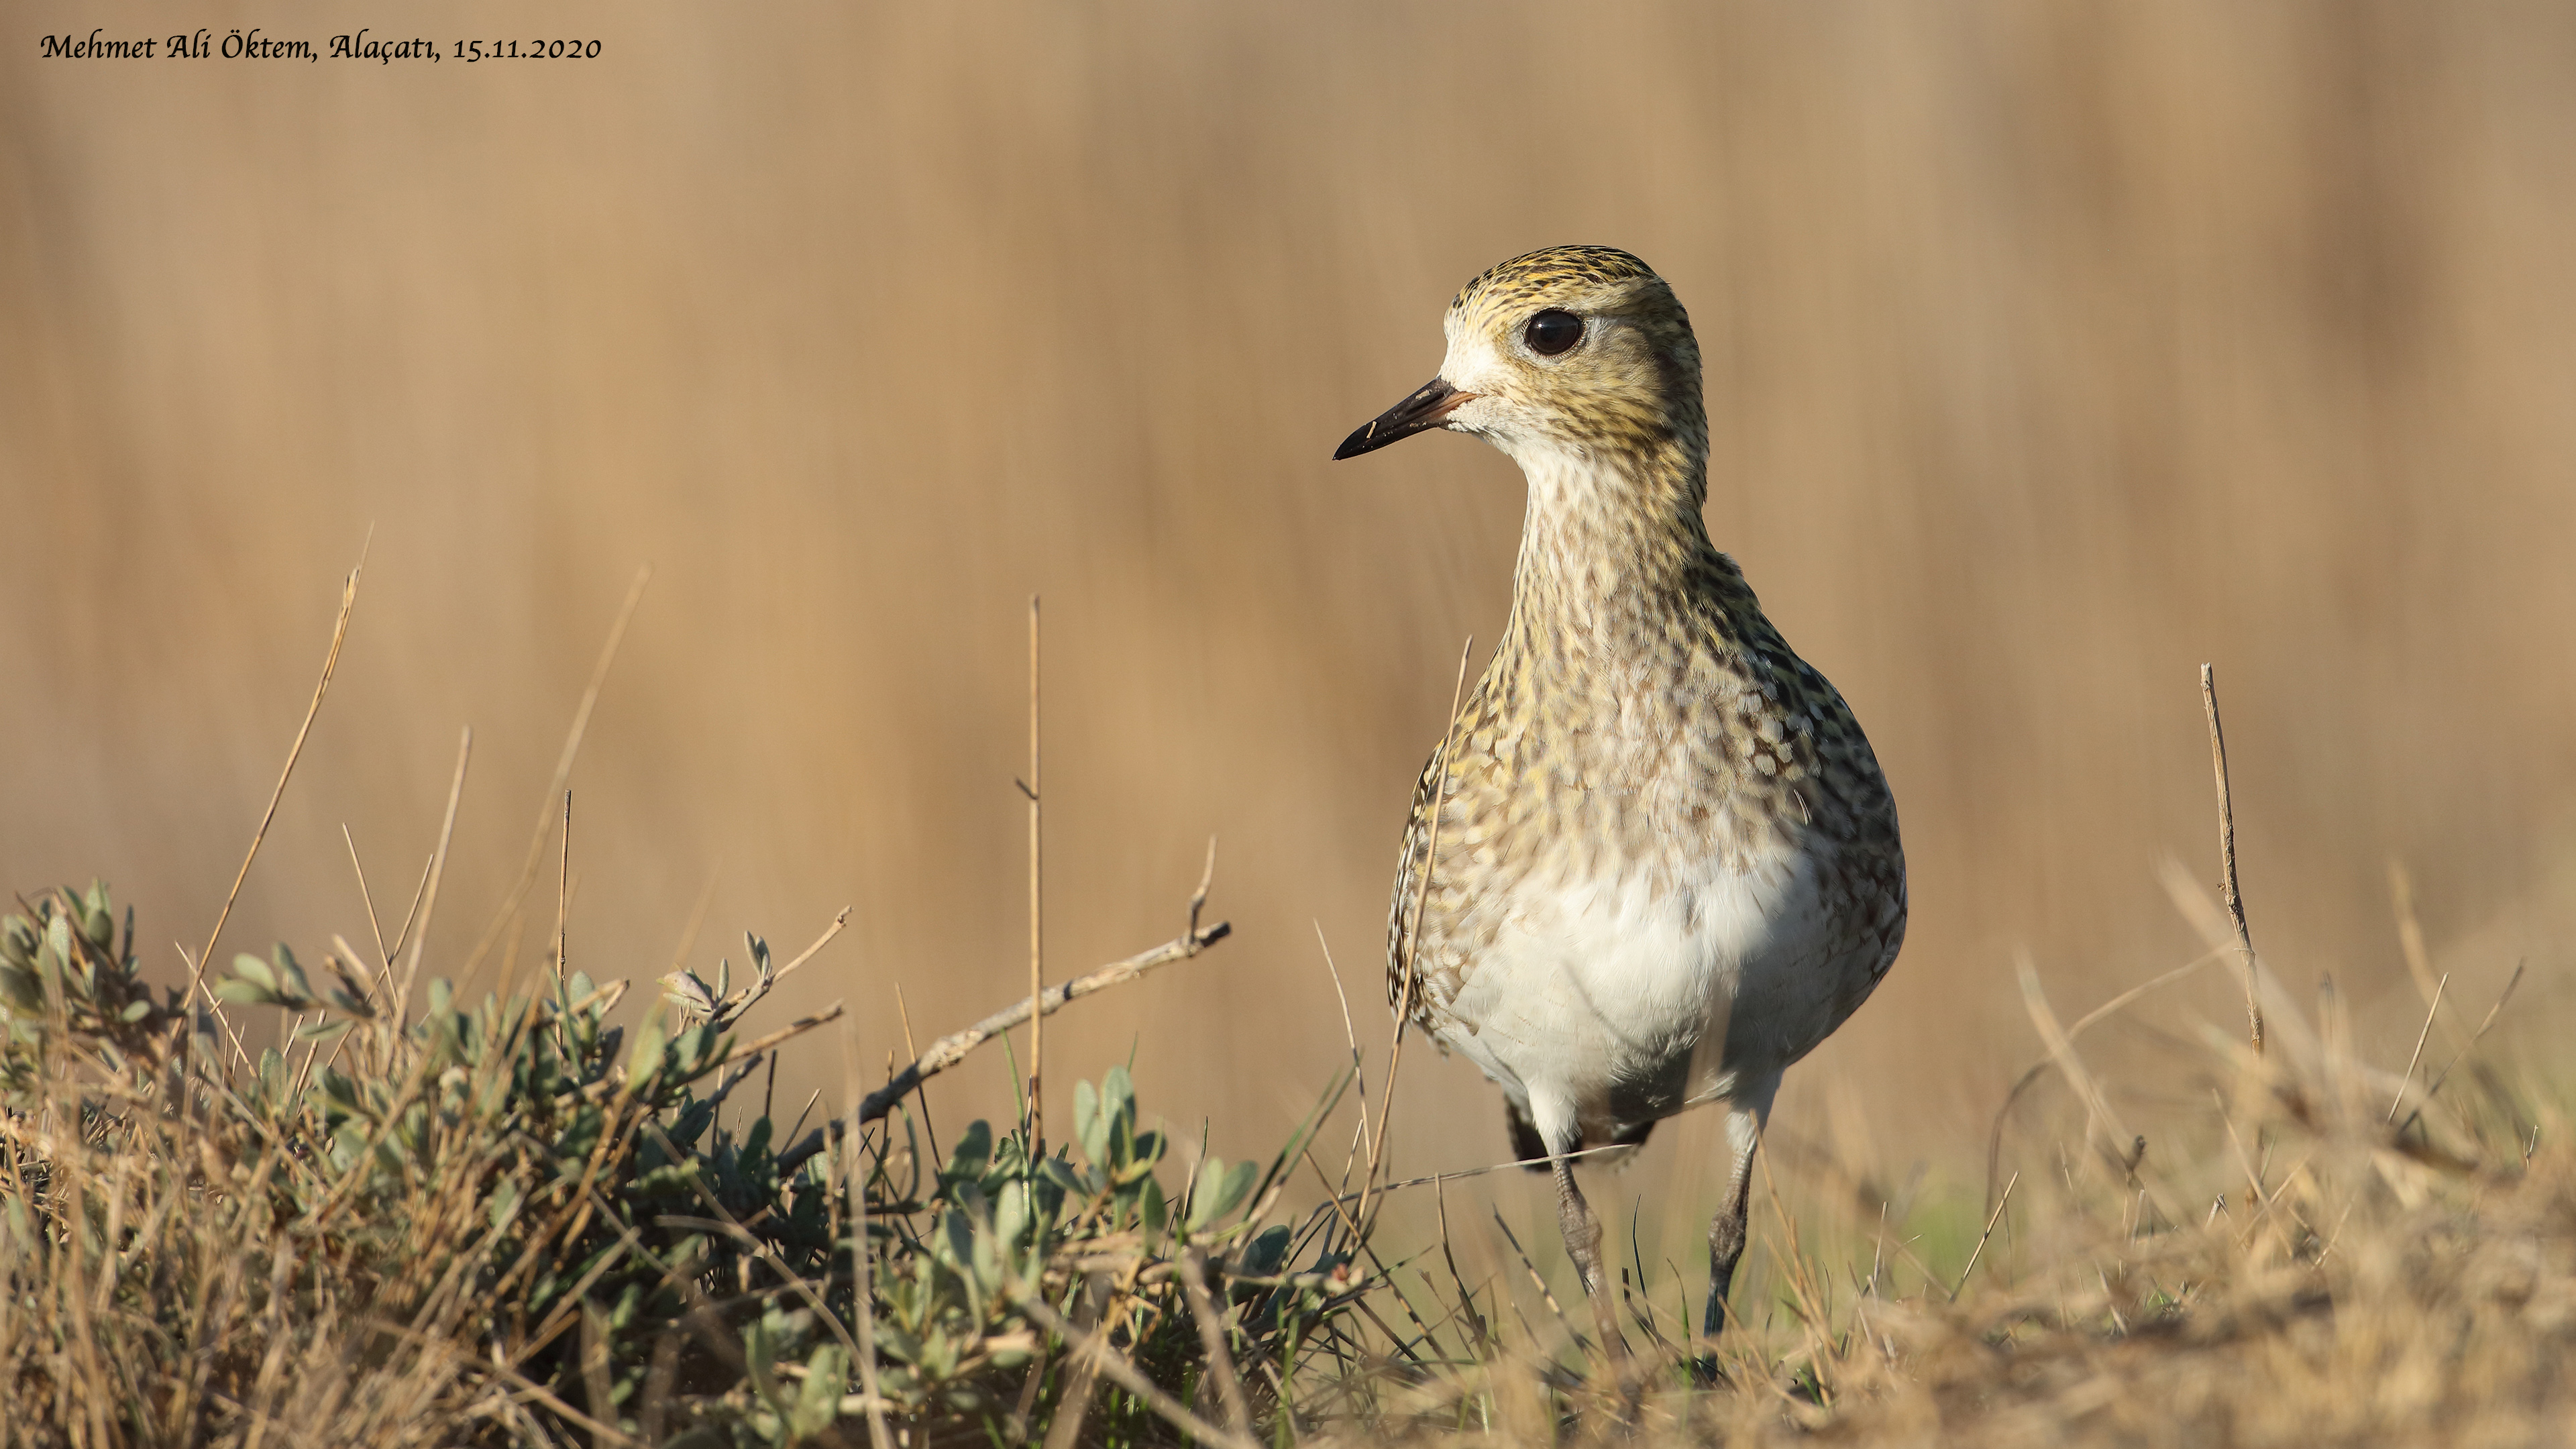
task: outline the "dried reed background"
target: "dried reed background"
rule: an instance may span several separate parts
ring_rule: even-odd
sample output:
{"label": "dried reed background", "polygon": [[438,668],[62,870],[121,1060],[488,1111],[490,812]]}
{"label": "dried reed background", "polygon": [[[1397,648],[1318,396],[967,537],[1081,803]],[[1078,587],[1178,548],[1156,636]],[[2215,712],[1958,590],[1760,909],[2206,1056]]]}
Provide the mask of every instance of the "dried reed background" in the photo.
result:
{"label": "dried reed background", "polygon": [[[1791,1081],[1780,1124],[1876,1171],[1964,1167],[2032,1040],[2011,965],[2026,945],[2071,1013],[2199,949],[2156,883],[2164,857],[2215,873],[2196,664],[2219,666],[2257,942],[2295,984],[2332,971],[2375,1057],[2400,1059],[2421,1018],[2390,924],[2388,861],[2411,867],[2437,966],[2477,1005],[2527,956],[2517,1017],[2564,1020],[2576,923],[2576,12],[2562,5],[2098,5],[1513,7],[985,6],[549,7],[543,34],[603,38],[598,62],[460,66],[36,62],[39,32],[172,30],[165,8],[9,4],[0,103],[0,688],[0,884],[23,891],[104,874],[160,934],[194,941],[212,919],[306,698],[344,570],[374,535],[350,651],[225,948],[364,932],[342,822],[384,895],[405,893],[434,841],[459,725],[479,740],[433,955],[469,946],[506,888],[590,661],[639,562],[658,567],[577,770],[572,960],[606,976],[658,974],[704,895],[703,965],[749,926],[796,940],[851,903],[851,933],[781,1012],[849,997],[871,1055],[899,1050],[893,983],[925,1038],[1024,990],[1022,607],[1046,596],[1049,952],[1057,978],[1161,936],[1214,831],[1229,950],[1050,1030],[1051,1082],[1134,1055],[1149,1100],[1207,1111],[1230,1157],[1266,1149],[1346,1052],[1311,920],[1369,1004],[1405,792],[1438,727],[1459,642],[1500,623],[1521,498],[1505,459],[1454,437],[1335,467],[1330,445],[1437,365],[1437,309],[1473,270],[1556,240],[1629,246],[1675,281],[1705,345],[1717,452],[1709,519],[1790,636],[1855,702],[1898,789],[1914,869],[1911,943],[1880,997]],[[1489,1092],[1426,1052],[1408,1068],[1398,1170],[1466,1167],[1503,1155]],[[194,11],[191,26],[510,35],[522,6],[350,10],[282,4]],[[1626,1180],[1650,1198],[1699,1189],[1693,1123]],[[2216,972],[2149,1018],[2233,1020],[2232,985]],[[997,1059],[947,1089],[990,1111],[1005,1091]]]}

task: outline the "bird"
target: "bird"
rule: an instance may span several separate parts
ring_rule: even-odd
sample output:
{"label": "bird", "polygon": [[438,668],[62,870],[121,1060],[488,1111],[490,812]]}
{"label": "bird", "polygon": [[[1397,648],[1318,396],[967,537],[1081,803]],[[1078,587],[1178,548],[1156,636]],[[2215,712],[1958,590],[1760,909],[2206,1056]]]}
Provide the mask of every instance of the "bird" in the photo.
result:
{"label": "bird", "polygon": [[1751,1166],[1784,1072],[1839,1027],[1887,975],[1904,940],[1908,890],[1894,798],[1868,740],[1840,692],[1784,641],[1734,560],[1714,547],[1705,524],[1709,438],[1699,346],[1672,286],[1634,255],[1611,247],[1570,244],[1513,257],[1466,282],[1444,314],[1445,357],[1435,378],[1347,437],[1332,456],[1344,461],[1438,428],[1482,437],[1521,466],[1528,492],[1506,627],[1415,785],[1388,910],[1388,992],[1395,1015],[1471,1061],[1502,1088],[1515,1158],[1554,1177],[1564,1242],[1585,1290],[1609,1326],[1600,1228],[1571,1171],[1576,1158],[1625,1159],[1659,1120],[1700,1104],[1722,1104],[1728,1162],[1708,1234],[1711,1279],[1700,1333],[1716,1340],[1746,1238]]}

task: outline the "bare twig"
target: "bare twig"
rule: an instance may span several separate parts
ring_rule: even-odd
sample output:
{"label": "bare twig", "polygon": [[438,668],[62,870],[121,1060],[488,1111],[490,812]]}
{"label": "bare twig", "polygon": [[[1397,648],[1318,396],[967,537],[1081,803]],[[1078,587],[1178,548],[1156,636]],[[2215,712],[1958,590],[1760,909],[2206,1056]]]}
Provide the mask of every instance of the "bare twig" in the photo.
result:
{"label": "bare twig", "polygon": [[[1030,1018],[1032,1002],[1021,998],[972,1026],[934,1041],[928,1050],[886,1084],[865,1096],[853,1117],[859,1124],[881,1120],[894,1105],[923,1082],[957,1064],[975,1049]],[[1193,901],[1189,929],[1171,941],[1043,991],[1040,1010],[1050,1014],[1075,1000],[1137,979],[1160,966],[1194,957],[1230,934],[1230,923],[1220,922],[1202,928],[1197,922],[1207,886],[1204,878]],[[824,1147],[828,1131],[820,1127],[778,1157],[779,1172],[787,1174]],[[836,1136],[841,1127],[836,1123],[830,1132]]]}
{"label": "bare twig", "polygon": [[1227,1427],[1236,1435],[1248,1435],[1252,1422],[1250,1409],[1227,1342],[1223,1321],[1206,1286],[1202,1251],[1193,1244],[1179,1259],[1177,1266],[1211,1374],[1215,1378],[1227,1415]]}
{"label": "bare twig", "polygon": [[2204,662],[2200,673],[2218,800],[2221,853],[2223,901],[2233,928],[2243,968],[2250,1043],[2257,1057],[2263,1053],[2265,1034],[2257,987],[2256,960],[2240,892],[2227,761],[2212,666]]}
{"label": "bare twig", "polygon": [[[1045,1449],[1075,1449],[1091,1403],[1100,1367],[1099,1354],[1073,1353],[1052,1421],[1044,1443]],[[1092,1273],[1084,1276],[1079,1297],[1075,1305],[1074,1334],[1087,1335],[1098,1323],[1103,1314],[1107,1291],[1104,1274]],[[1041,1338],[1042,1355],[1048,1339]],[[1073,1335],[1065,1335],[1069,1344],[1074,1341]]]}
{"label": "bare twig", "polygon": [[478,1365],[515,1385],[515,1392],[544,1405],[552,1412],[588,1430],[598,1443],[649,1449],[644,1442],[573,1407],[541,1385],[526,1378],[496,1359],[486,1358]]}
{"label": "bare twig", "polygon": [[[1514,1159],[1473,1168],[1448,1170],[1442,1173],[1388,1182],[1379,1187],[1376,1195],[1381,1198],[1396,1192],[1426,1186],[1436,1186],[1446,1181],[1459,1181],[1491,1174],[1527,1170],[1528,1162]],[[1634,1152],[1634,1145],[1613,1143],[1563,1154],[1569,1163],[1580,1162],[1591,1157]],[[1358,1192],[1344,1192],[1330,1201],[1339,1204],[1354,1204],[1360,1199]],[[1317,1211],[1323,1211],[1327,1204],[1318,1204]]]}
{"label": "bare twig", "polygon": [[773,970],[768,967],[765,943],[754,943],[757,973],[751,982],[739,990],[718,994],[723,982],[713,989],[684,967],[661,978],[670,989],[666,996],[691,1014],[701,1016],[721,1029],[728,1028],[795,971],[810,961],[842,931],[852,908],[844,907],[819,937],[787,965]]}

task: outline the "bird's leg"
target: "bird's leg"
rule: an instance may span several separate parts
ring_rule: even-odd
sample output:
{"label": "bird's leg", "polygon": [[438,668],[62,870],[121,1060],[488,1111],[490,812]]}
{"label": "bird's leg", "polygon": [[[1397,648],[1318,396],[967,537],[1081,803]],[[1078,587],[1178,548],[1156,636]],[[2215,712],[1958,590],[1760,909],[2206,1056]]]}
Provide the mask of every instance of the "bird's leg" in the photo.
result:
{"label": "bird's leg", "polygon": [[1605,1354],[1614,1360],[1625,1360],[1627,1346],[1619,1331],[1609,1286],[1601,1261],[1602,1229],[1576,1184],[1564,1148],[1550,1144],[1550,1163],[1559,1193],[1560,1226],[1566,1246],[1591,1305]]}
{"label": "bird's leg", "polygon": [[1560,1226],[1567,1249],[1586,1295],[1599,1293],[1601,1285],[1600,1250],[1602,1231],[1575,1181],[1568,1160],[1559,1152],[1551,1150],[1550,1161],[1559,1196]]}
{"label": "bird's leg", "polygon": [[[1711,1275],[1701,1338],[1711,1347],[1726,1327],[1728,1291],[1748,1238],[1750,1172],[1771,1098],[1768,1090],[1753,1094],[1753,1100],[1728,1103],[1725,1128],[1732,1155],[1723,1197],[1711,1221],[1708,1237]],[[1714,1376],[1714,1354],[1701,1358],[1700,1369],[1703,1380]]]}
{"label": "bird's leg", "polygon": [[1713,1216],[1708,1233],[1711,1276],[1703,1323],[1703,1337],[1714,1341],[1723,1331],[1727,1316],[1727,1302],[1733,1277],[1748,1237],[1750,1157],[1748,1153],[1734,1174],[1726,1198]]}

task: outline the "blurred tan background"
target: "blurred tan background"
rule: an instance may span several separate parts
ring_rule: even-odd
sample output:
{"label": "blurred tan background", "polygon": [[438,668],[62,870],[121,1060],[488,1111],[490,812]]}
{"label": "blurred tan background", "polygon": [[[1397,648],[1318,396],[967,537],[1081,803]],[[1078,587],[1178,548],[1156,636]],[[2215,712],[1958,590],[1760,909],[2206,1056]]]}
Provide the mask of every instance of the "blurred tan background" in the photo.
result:
{"label": "blurred tan background", "polygon": [[[1855,703],[1898,790],[1913,870],[1910,944],[1880,996],[1790,1080],[1778,1124],[1897,1175],[1970,1162],[2005,1083],[2036,1051],[2010,963],[2026,947],[2069,1016],[2198,950],[2156,880],[2164,858],[2216,875],[2197,665],[2215,661],[2227,709],[2254,936],[2300,990],[2331,972],[2379,1054],[2402,1056],[2422,1013],[2391,926],[2388,863],[2412,868],[2436,964],[2476,1008],[2527,958],[2516,1020],[2565,1021],[2576,907],[2576,11],[2562,5],[1207,6],[550,6],[542,34],[603,40],[586,63],[39,62],[40,32],[168,33],[168,7],[11,4],[0,123],[0,883],[20,892],[105,875],[170,968],[209,928],[309,695],[343,574],[374,535],[348,655],[223,947],[367,939],[342,824],[395,915],[434,843],[460,726],[478,739],[430,969],[481,936],[519,862],[581,684],[638,565],[657,567],[576,772],[574,965],[645,979],[666,970],[703,893],[702,967],[756,928],[792,951],[847,903],[852,928],[766,1018],[848,998],[868,1061],[899,1048],[894,983],[924,1038],[996,1006],[1024,981],[1024,598],[1045,595],[1048,958],[1057,977],[1171,936],[1209,833],[1223,838],[1213,906],[1239,933],[1214,954],[1060,1018],[1048,1046],[1056,1092],[1133,1052],[1149,1111],[1214,1118],[1216,1151],[1266,1152],[1347,1054],[1318,925],[1378,1056],[1383,899],[1410,781],[1437,735],[1460,642],[1501,622],[1522,494],[1506,459],[1452,436],[1333,466],[1334,442],[1433,372],[1446,298],[1486,264],[1558,240],[1626,246],[1672,279],[1701,332],[1717,443],[1708,519],[1788,635]],[[1505,1153],[1491,1093],[1465,1064],[1408,1059],[1398,1168],[1464,1168]],[[521,7],[321,7],[205,5],[187,23],[289,36],[522,34]],[[2234,1022],[2234,987],[2216,972],[2148,1004],[2138,1034]],[[1696,1192],[1706,1124],[1666,1133],[1632,1182]],[[1005,1101],[997,1053],[941,1088],[951,1118]],[[840,1085],[828,1034],[781,1086]]]}

